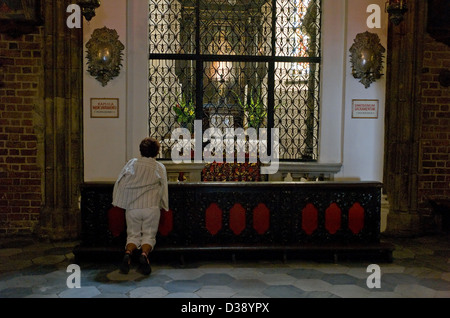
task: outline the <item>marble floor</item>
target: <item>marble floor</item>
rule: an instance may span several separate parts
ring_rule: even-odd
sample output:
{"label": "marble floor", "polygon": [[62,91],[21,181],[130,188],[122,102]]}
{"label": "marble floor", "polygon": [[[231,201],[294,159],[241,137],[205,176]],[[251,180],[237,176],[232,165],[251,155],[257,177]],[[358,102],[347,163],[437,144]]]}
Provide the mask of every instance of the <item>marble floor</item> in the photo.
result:
{"label": "marble floor", "polygon": [[[133,262],[130,272],[126,275],[119,273],[120,260],[106,261],[82,261],[78,263],[79,271],[69,266],[74,263],[73,249],[79,242],[38,242],[28,238],[0,239],[0,298],[177,298],[181,299],[208,298],[234,299],[243,298],[265,299],[282,298],[290,299],[295,298],[450,298],[450,236],[446,234],[411,238],[383,238],[383,240],[395,244],[393,263],[379,263],[379,272],[367,268],[371,263],[366,261],[344,260],[335,262],[304,259],[193,259],[182,262],[175,260],[157,260],[152,262],[152,272],[150,276],[143,276]],[[378,282],[376,273],[380,273]]]}

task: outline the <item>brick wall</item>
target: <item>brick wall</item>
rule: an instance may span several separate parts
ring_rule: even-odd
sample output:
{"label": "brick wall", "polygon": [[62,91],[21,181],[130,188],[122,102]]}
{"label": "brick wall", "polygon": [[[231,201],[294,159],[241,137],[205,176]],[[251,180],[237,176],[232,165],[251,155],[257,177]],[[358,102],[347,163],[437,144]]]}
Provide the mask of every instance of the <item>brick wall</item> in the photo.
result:
{"label": "brick wall", "polygon": [[425,34],[423,68],[423,72],[421,76],[421,96],[423,109],[421,130],[420,145],[421,152],[420,154],[418,188],[418,195],[419,205],[422,210],[431,212],[431,208],[427,201],[430,199],[450,199],[450,87],[444,87],[439,82],[439,74],[442,69],[450,69],[450,48],[444,44],[436,41],[427,34]]}
{"label": "brick wall", "polygon": [[28,234],[32,233],[39,220],[41,201],[41,170],[38,165],[37,142],[37,137],[34,125],[34,108],[39,99],[42,84],[43,64],[43,45],[42,28],[33,33],[14,38],[4,34],[0,34],[0,235],[9,235]]}

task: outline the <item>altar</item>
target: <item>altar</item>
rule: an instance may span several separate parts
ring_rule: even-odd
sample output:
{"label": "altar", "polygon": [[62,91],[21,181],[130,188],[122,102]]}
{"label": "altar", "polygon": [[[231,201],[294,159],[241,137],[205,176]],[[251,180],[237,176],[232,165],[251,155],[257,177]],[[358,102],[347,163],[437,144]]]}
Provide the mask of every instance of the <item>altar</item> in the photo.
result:
{"label": "altar", "polygon": [[[192,253],[228,253],[232,256],[254,252],[273,252],[283,258],[309,256],[323,257],[327,256],[335,261],[342,257],[361,257],[391,262],[393,246],[380,241],[380,216],[382,184],[377,182],[338,182],[328,181],[306,182],[169,182],[169,211],[162,211],[156,246],[152,254],[156,257],[163,257],[169,254],[182,256]],[[82,222],[81,241],[74,251],[76,259],[91,256],[107,255],[120,258],[123,252],[126,237],[125,228],[112,230],[111,207],[113,183],[84,183],[81,188],[81,212]]]}

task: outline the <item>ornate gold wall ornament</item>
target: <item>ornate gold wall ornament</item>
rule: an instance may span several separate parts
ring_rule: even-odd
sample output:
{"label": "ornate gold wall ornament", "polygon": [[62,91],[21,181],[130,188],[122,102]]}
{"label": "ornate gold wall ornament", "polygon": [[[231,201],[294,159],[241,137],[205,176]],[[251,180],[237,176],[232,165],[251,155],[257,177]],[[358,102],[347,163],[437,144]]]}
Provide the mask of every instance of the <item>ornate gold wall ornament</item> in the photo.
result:
{"label": "ornate gold wall ornament", "polygon": [[360,79],[360,82],[367,88],[384,74],[381,73],[383,60],[382,61],[385,48],[380,44],[380,40],[377,34],[366,32],[357,34],[353,44],[350,49],[351,54],[352,72],[354,78]]}
{"label": "ornate gold wall ornament", "polygon": [[88,64],[88,72],[103,84],[101,86],[106,86],[111,79],[119,75],[124,47],[124,45],[118,40],[119,36],[115,30],[104,27],[99,29],[95,29],[90,40],[86,43]]}

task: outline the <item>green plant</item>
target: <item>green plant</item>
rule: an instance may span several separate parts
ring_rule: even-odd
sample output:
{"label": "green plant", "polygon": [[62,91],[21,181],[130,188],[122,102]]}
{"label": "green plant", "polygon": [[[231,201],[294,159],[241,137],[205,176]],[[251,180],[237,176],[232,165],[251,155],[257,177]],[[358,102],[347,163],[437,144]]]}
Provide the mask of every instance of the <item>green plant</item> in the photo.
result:
{"label": "green plant", "polygon": [[186,101],[186,97],[183,95],[181,99],[173,108],[174,111],[177,116],[177,122],[181,124],[191,124],[194,122],[195,118],[195,106],[191,98],[189,101]]}
{"label": "green plant", "polygon": [[250,95],[250,101],[243,103],[237,95],[239,104],[248,115],[248,126],[253,128],[258,129],[264,125],[264,122],[267,116],[267,112],[262,101],[259,96],[253,97],[253,95]]}

